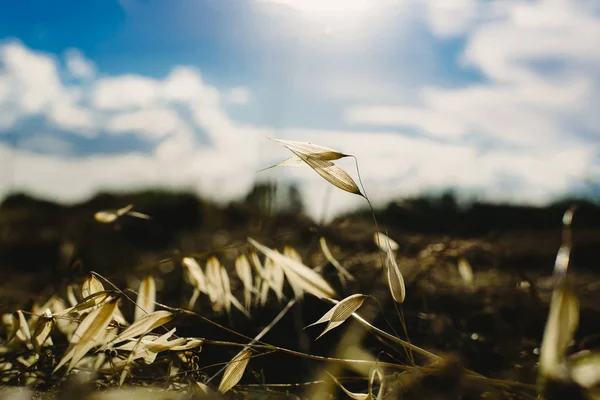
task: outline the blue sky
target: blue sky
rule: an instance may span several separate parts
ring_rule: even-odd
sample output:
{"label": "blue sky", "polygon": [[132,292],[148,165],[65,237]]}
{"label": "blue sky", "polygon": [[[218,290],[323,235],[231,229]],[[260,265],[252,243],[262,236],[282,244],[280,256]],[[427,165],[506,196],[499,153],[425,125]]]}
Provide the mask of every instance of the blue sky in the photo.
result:
{"label": "blue sky", "polygon": [[[287,157],[286,152],[265,137],[313,142],[357,155],[369,194],[378,205],[392,199],[453,187],[470,198],[540,204],[575,191],[586,190],[586,182],[600,177],[600,94],[600,6],[588,0],[166,0],[77,1],[67,0],[57,3],[27,1],[3,3],[0,18],[0,197],[18,189],[66,202],[82,200],[99,190],[120,190],[158,186],[194,190],[225,201],[245,193],[256,178],[299,182],[312,214],[317,216],[328,185],[308,169],[283,168],[256,175],[256,170]],[[361,204],[360,199],[334,190],[332,214]]]}

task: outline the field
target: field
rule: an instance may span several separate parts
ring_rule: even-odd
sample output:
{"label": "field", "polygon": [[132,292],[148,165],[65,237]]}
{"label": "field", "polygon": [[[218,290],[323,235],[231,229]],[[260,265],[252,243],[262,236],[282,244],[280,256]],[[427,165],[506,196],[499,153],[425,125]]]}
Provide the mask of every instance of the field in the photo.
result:
{"label": "field", "polygon": [[[600,213],[595,205],[583,202],[574,214],[572,226],[560,224],[569,202],[544,208],[477,205],[463,211],[448,196],[434,200],[421,199],[376,211],[379,237],[370,211],[343,216],[326,225],[315,223],[293,208],[276,212],[263,208],[263,200],[252,197],[222,207],[186,194],[148,192],[128,195],[100,195],[84,204],[61,206],[20,195],[7,198],[0,209],[0,268],[4,278],[0,286],[3,327],[0,366],[4,395],[10,398],[16,393],[37,398],[126,398],[134,393],[142,398],[211,398],[340,398],[467,399],[532,399],[543,391],[547,398],[600,398],[594,388],[600,378],[598,358],[593,351],[599,347],[600,285],[597,268],[600,239]],[[561,244],[570,248],[568,286],[557,286],[553,267]],[[558,316],[555,323],[547,323],[551,300]],[[559,337],[542,346],[545,331]],[[353,295],[332,313],[326,314],[339,301]],[[558,306],[552,295],[565,298]],[[546,361],[540,363],[540,353],[546,351]],[[323,323],[306,327],[325,316]],[[558,374],[549,368],[567,368]],[[553,351],[556,362],[547,361]]]}

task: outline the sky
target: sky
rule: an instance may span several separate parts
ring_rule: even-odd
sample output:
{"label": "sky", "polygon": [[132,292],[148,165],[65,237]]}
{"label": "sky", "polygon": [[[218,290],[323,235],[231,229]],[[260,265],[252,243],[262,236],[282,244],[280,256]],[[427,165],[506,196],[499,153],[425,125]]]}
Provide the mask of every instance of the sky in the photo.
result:
{"label": "sky", "polygon": [[[270,138],[310,142],[357,156],[365,189],[374,204],[452,189],[465,199],[542,205],[569,194],[597,192],[600,168],[600,2],[592,0],[100,0],[48,2],[0,0],[0,194],[0,198],[17,191],[67,203],[85,200],[99,191],[127,191],[157,187],[193,191],[213,200],[226,202],[246,194],[256,180],[297,183],[311,215],[320,216],[326,195],[330,200],[326,209],[329,217],[365,204],[364,199],[332,187],[309,168],[285,167],[256,172],[291,155]],[[343,158],[337,163],[357,179],[354,162]]]}

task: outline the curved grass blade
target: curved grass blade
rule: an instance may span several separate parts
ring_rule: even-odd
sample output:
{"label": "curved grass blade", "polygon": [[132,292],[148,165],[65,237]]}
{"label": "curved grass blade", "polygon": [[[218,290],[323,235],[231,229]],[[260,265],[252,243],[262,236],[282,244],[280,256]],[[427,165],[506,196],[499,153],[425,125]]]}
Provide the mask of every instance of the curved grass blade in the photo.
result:
{"label": "curved grass blade", "polygon": [[388,245],[394,253],[396,251],[399,249],[399,244],[385,234],[381,232],[375,232],[373,237],[375,244],[381,249],[379,250],[387,251]]}
{"label": "curved grass blade", "polygon": [[310,156],[304,155],[300,153],[295,154],[306,163],[316,172],[327,181],[333,185],[341,189],[350,193],[359,195],[363,197],[364,196],[353,179],[341,168],[330,161],[318,159]]}
{"label": "curved grass blade", "polygon": [[243,254],[236,258],[235,262],[235,266],[236,272],[242,283],[244,290],[244,298],[246,309],[250,309],[252,298],[252,291],[253,287],[252,278],[252,272],[250,264],[246,256]]}
{"label": "curved grass blade", "polygon": [[403,303],[406,293],[405,285],[403,277],[400,271],[394,254],[388,242],[386,253],[386,258],[385,262],[387,270],[388,283],[390,290],[392,296],[395,302],[399,303]]}
{"label": "curved grass blade", "polygon": [[221,394],[225,393],[235,386],[241,379],[249,361],[251,354],[251,350],[244,350],[231,360],[224,372],[224,374],[219,386],[218,390]]}
{"label": "curved grass blade", "polygon": [[552,296],[549,313],[540,350],[539,367],[539,371],[543,377],[557,377],[561,374],[559,366],[572,339],[579,322],[579,303],[577,297],[566,287],[562,287],[555,290]]}
{"label": "curved grass blade", "polygon": [[317,321],[307,326],[308,327],[325,322],[329,322],[325,330],[315,339],[318,339],[326,333],[342,324],[356,311],[360,308],[364,301],[366,296],[362,294],[356,294],[349,296],[339,302],[333,307]]}
{"label": "curved grass blade", "polygon": [[173,319],[174,314],[168,311],[160,310],[147,315],[145,315],[135,322],[114,339],[110,343],[116,343],[148,333],[154,329],[167,323]]}
{"label": "curved grass blade", "polygon": [[329,373],[330,372],[325,371],[338,387],[347,395],[352,399],[357,400],[367,400],[372,399],[371,395],[370,394],[358,393],[351,392],[344,387],[334,376]]}
{"label": "curved grass blade", "polygon": [[457,267],[459,274],[465,283],[470,284],[474,283],[473,282],[474,277],[471,265],[470,264],[465,258],[460,258],[458,262]]}
{"label": "curved grass blade", "polygon": [[82,298],[86,298],[96,293],[104,291],[105,289],[101,282],[93,275],[89,275],[85,280],[82,285],[81,292]]}
{"label": "curved grass blade", "polygon": [[156,286],[155,281],[152,275],[148,275],[140,284],[136,301],[136,306],[134,316],[134,321],[138,320],[144,316],[153,312],[155,308],[156,294]]}
{"label": "curved grass blade", "polygon": [[52,341],[50,337],[50,333],[51,333],[55,323],[55,320],[53,319],[49,310],[47,310],[48,312],[43,316],[39,318],[37,325],[32,336],[32,341],[35,351],[39,353],[42,346],[47,342],[52,345]]}
{"label": "curved grass blade", "polygon": [[188,257],[183,257],[182,261],[186,274],[186,276],[192,285],[201,292],[206,293],[207,291],[207,282],[206,277],[202,269],[198,263],[194,258]]}
{"label": "curved grass blade", "polygon": [[90,312],[83,320],[71,338],[71,342],[64,356],[54,370],[55,372],[68,362],[70,361],[68,371],[77,365],[89,350],[100,343],[98,339],[104,337],[105,331],[112,320],[113,315],[118,306],[119,298],[113,298],[100,307]]}
{"label": "curved grass blade", "polygon": [[248,238],[248,241],[266,256],[272,259],[275,263],[280,265],[282,268],[296,294],[298,294],[296,291],[300,289],[319,297],[324,297],[328,298],[337,296],[335,290],[316,272],[305,265],[263,245],[252,238]]}
{"label": "curved grass blade", "polygon": [[318,159],[328,161],[332,161],[337,160],[341,158],[351,156],[333,149],[317,145],[308,142],[290,141],[278,139],[271,139],[280,143],[293,152],[298,153]]}

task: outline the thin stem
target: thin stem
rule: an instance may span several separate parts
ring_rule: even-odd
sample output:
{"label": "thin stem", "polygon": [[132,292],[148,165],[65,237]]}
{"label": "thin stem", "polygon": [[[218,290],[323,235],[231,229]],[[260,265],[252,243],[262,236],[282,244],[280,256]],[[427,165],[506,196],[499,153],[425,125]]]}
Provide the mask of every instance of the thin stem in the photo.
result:
{"label": "thin stem", "polygon": [[[270,323],[243,348],[236,356],[240,354],[251,346],[255,344],[275,326],[291,308],[296,302],[296,299],[291,299],[287,304]],[[221,369],[207,380],[206,383],[208,383],[213,380],[216,376],[220,375],[225,369],[227,365],[224,365]]]}

